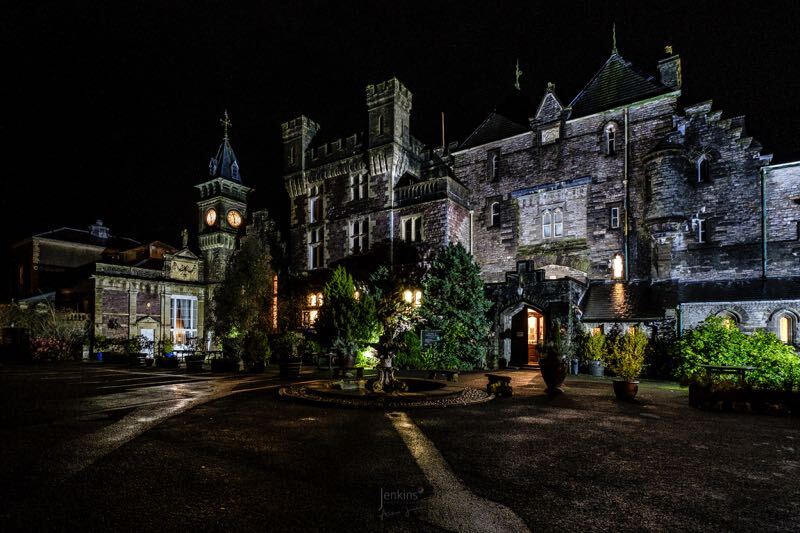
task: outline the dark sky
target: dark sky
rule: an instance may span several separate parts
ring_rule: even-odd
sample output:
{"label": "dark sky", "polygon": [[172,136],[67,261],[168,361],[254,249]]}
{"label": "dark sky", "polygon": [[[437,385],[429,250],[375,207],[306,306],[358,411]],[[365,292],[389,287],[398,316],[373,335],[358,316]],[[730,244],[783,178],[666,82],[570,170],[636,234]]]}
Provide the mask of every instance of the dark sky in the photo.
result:
{"label": "dark sky", "polygon": [[521,82],[537,95],[553,80],[561,100],[567,104],[610,55],[612,22],[616,22],[619,50],[624,57],[652,74],[667,42],[683,57],[684,105],[711,98],[727,117],[746,114],[748,133],[755,136],[779,162],[800,159],[800,38],[800,2],[578,2],[349,2],[237,2],[188,0],[83,2],[58,0],[52,2],[6,1],[0,24],[2,162],[2,244],[61,225],[84,227],[101,216],[116,234],[176,243],[182,226],[194,232],[196,189],[220,140],[219,118],[226,107],[233,121],[232,138],[246,184],[256,188],[252,205],[283,214],[287,201],[281,181],[279,123],[304,112],[322,125],[321,136],[327,140],[362,130],[365,119],[364,85],[397,75],[414,94],[412,132],[426,142],[439,142],[439,111],[446,111],[449,140],[463,140],[511,86],[517,57],[525,73]]}

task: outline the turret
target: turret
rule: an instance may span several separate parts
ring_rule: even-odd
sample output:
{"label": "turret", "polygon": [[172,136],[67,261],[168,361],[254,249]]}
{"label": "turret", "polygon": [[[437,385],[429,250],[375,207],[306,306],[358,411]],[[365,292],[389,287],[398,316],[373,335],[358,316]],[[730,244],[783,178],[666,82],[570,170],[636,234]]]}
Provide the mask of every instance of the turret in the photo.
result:
{"label": "turret", "polygon": [[319,130],[321,126],[302,114],[301,116],[284,123],[280,126],[282,131],[284,173],[289,174],[306,169],[306,162],[305,155],[308,147]]}
{"label": "turret", "polygon": [[393,77],[386,81],[366,87],[366,100],[368,112],[368,144],[369,148],[392,142],[396,142],[406,146],[410,145],[410,113],[412,105],[412,94],[400,81]]}

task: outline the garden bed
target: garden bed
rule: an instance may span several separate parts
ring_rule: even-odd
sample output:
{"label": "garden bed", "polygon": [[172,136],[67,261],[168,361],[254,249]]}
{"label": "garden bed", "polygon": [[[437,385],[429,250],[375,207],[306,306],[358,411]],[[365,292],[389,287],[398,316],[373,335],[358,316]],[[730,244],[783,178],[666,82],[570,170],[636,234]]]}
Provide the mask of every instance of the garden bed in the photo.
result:
{"label": "garden bed", "polygon": [[796,415],[800,413],[800,392],[750,389],[750,387],[722,387],[718,385],[701,383],[693,380],[689,386],[689,404],[694,407],[707,410],[786,414]]}

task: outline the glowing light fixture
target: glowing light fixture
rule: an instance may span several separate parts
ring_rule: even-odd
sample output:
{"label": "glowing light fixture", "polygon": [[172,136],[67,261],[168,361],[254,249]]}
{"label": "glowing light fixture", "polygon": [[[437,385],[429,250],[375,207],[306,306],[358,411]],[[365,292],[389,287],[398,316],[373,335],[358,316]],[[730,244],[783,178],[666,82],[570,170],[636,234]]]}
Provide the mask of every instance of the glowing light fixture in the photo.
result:
{"label": "glowing light fixture", "polygon": [[623,275],[623,259],[621,255],[617,254],[614,257],[612,261],[612,275],[614,279],[622,279]]}

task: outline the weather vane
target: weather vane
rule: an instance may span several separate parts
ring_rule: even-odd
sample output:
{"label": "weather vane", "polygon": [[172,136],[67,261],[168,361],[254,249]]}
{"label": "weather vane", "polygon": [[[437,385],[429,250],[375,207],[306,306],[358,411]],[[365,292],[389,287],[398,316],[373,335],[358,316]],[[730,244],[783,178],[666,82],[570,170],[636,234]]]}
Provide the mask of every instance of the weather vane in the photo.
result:
{"label": "weather vane", "polygon": [[227,110],[225,110],[224,113],[223,119],[220,120],[220,122],[223,126],[224,130],[224,139],[228,140],[228,130],[229,128],[232,124],[229,118],[229,116]]}
{"label": "weather vane", "polygon": [[520,78],[523,74],[519,67],[519,61],[518,58],[516,62],[515,75],[515,83],[514,85],[517,90],[520,90]]}

